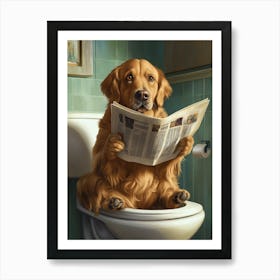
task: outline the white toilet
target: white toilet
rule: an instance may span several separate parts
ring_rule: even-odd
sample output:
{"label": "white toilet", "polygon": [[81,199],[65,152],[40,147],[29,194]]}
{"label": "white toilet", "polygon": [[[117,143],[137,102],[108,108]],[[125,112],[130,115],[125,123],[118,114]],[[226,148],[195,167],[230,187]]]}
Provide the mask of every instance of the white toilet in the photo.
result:
{"label": "white toilet", "polygon": [[202,224],[205,216],[205,214],[201,205],[195,202],[187,201],[186,205],[183,207],[175,209],[153,210],[147,210],[126,208],[118,211],[109,211],[101,210],[99,214],[97,215],[85,209],[78,203],[78,208],[83,214],[83,231],[85,239],[190,239],[195,234]]}
{"label": "white toilet", "polygon": [[[174,209],[154,210],[133,209],[127,208],[117,211],[107,211],[103,210],[97,215],[83,208],[77,200],[77,209],[82,213],[83,233],[85,239],[190,239],[198,230],[204,221],[205,215],[202,205],[191,201],[186,201],[186,205],[182,207]],[[98,132],[98,122],[101,115],[89,114],[72,114],[68,116],[68,176],[73,178],[83,175],[91,170],[91,151]]]}

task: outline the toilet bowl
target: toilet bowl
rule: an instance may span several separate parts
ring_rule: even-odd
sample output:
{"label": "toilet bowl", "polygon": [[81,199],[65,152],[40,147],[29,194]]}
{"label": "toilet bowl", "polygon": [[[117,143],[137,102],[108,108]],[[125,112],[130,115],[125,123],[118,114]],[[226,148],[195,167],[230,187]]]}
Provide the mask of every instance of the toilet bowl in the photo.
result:
{"label": "toilet bowl", "polygon": [[189,239],[198,231],[204,220],[205,214],[203,208],[200,204],[190,201],[186,201],[185,206],[174,209],[150,210],[126,208],[118,211],[100,210],[100,214],[96,215],[92,212],[87,210],[77,201],[77,208],[82,214],[83,233],[85,239],[172,239],[182,239],[184,240]]}

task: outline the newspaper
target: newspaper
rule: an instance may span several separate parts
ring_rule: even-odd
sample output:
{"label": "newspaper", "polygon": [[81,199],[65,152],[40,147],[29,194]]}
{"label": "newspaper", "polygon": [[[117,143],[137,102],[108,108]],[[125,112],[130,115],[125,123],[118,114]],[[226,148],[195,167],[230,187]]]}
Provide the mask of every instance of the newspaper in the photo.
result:
{"label": "newspaper", "polygon": [[116,102],[111,103],[111,133],[118,133],[122,135],[125,146],[124,150],[118,153],[119,158],[129,162],[134,162],[153,166],[175,158],[179,152],[176,149],[178,142],[183,138],[190,135],[194,135],[199,128],[209,103],[209,99],[207,98],[184,108],[164,118],[156,118],[148,116],[128,108]]}

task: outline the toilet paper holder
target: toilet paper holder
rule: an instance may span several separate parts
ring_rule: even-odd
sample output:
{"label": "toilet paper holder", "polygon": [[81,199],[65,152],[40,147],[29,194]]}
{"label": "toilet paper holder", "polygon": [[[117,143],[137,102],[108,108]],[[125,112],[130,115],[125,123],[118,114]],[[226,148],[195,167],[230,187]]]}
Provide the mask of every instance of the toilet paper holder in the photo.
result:
{"label": "toilet paper holder", "polygon": [[207,153],[209,149],[210,150],[211,149],[210,140],[202,140],[201,139],[200,144],[206,144],[206,146],[204,148],[204,152]]}
{"label": "toilet paper holder", "polygon": [[210,140],[201,140],[200,142],[193,147],[192,154],[194,157],[203,159],[208,158],[211,152],[211,144]]}

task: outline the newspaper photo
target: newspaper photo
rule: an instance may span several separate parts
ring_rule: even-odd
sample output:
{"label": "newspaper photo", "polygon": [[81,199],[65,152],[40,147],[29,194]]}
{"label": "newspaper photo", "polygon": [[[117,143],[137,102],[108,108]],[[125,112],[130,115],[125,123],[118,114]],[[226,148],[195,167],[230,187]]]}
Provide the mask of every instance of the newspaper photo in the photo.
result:
{"label": "newspaper photo", "polygon": [[118,133],[122,135],[125,146],[124,150],[117,154],[118,156],[125,161],[138,163],[153,166],[175,158],[179,152],[176,149],[178,142],[183,138],[187,136],[193,136],[199,128],[209,104],[210,100],[207,98],[184,108],[164,118],[158,118],[150,117],[128,108],[116,102],[111,103],[111,133]]}

